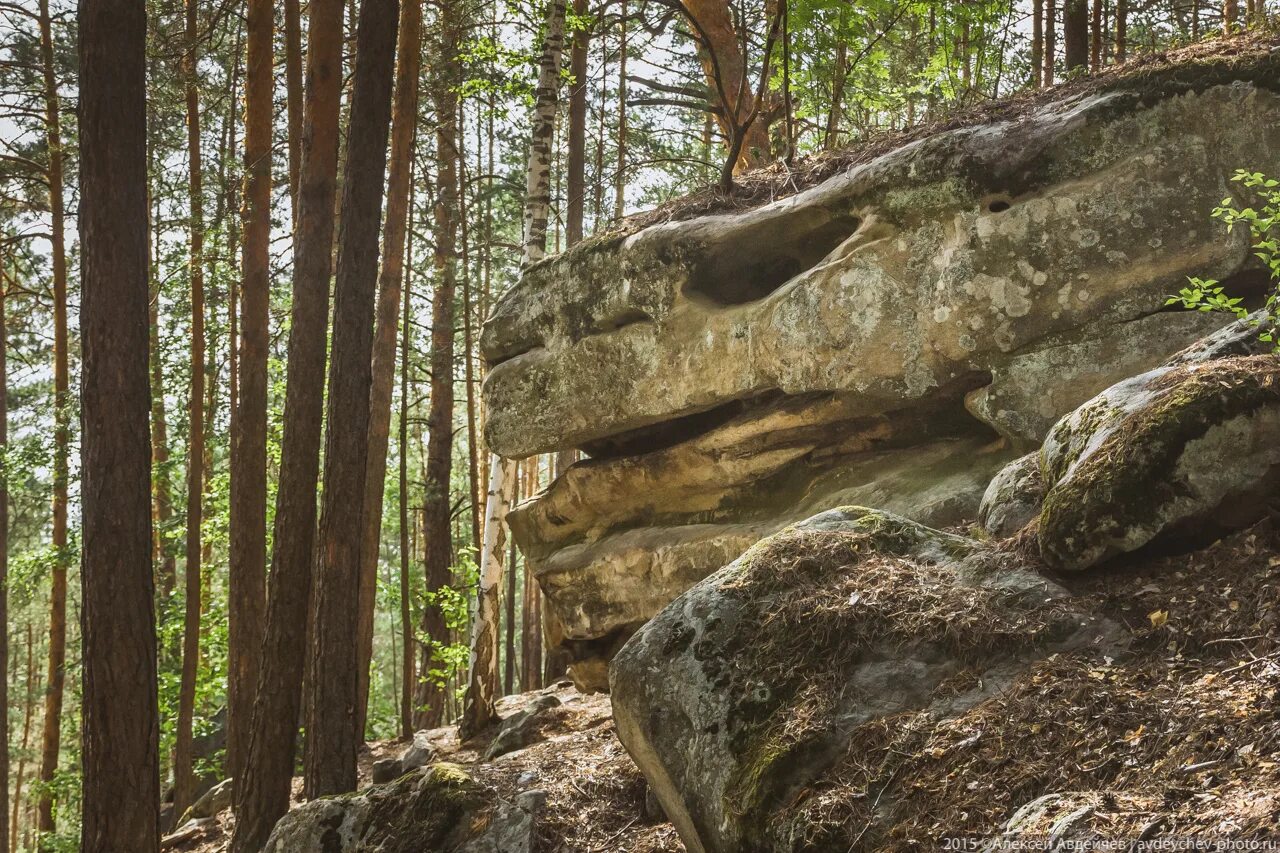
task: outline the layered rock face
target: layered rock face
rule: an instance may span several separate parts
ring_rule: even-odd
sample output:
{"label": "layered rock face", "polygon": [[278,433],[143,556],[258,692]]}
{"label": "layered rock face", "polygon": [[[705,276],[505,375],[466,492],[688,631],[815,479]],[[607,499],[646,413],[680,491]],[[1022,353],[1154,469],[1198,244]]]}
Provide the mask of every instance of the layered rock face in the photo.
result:
{"label": "layered rock face", "polygon": [[1218,278],[1245,289],[1254,275],[1245,233],[1230,234],[1206,217],[1233,188],[1228,179],[1238,167],[1280,171],[1280,62],[1270,57],[1250,65],[1212,64],[1119,81],[1111,90],[1037,106],[1020,119],[950,131],[907,145],[785,200],[749,212],[710,216],[592,241],[534,267],[499,304],[484,330],[486,437],[493,451],[513,457],[580,447],[588,457],[510,515],[512,530],[550,600],[554,640],[573,651],[585,687],[601,687],[604,659],[673,597],[785,525],[846,503],[874,506],[938,527],[973,518],[990,479],[1005,464],[1039,445],[1057,419],[1115,382],[1152,367],[1224,322],[1212,315],[1163,312],[1163,302],[1190,274]]}

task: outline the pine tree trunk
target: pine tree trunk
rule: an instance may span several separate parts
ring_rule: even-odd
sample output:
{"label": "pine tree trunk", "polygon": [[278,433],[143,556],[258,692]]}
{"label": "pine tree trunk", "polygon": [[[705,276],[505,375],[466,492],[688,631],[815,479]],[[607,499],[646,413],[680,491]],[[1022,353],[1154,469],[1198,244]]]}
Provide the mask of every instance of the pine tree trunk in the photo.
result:
{"label": "pine tree trunk", "polygon": [[[7,662],[9,658],[8,576],[8,554],[9,504],[7,477],[0,471],[0,662]],[[0,686],[0,706],[6,709],[5,719],[0,720],[0,851],[8,851],[10,844],[9,806],[10,750],[8,716],[7,711],[10,706],[10,678],[6,678],[4,684]],[[7,302],[8,288],[4,283],[3,269],[0,267],[0,452],[8,454],[7,322]],[[12,681],[16,680],[16,655]]]}
{"label": "pine tree trunk", "polygon": [[1123,63],[1127,58],[1128,0],[1116,0],[1115,14],[1116,18],[1115,30],[1116,62]]}
{"label": "pine tree trunk", "polygon": [[617,105],[618,112],[616,146],[616,166],[614,176],[614,222],[621,222],[625,212],[625,199],[628,126],[626,105],[627,85],[628,38],[627,34],[628,0],[621,0],[619,55],[619,73]]}
{"label": "pine tree trunk", "polygon": [[378,291],[372,361],[367,471],[365,479],[364,513],[360,560],[359,625],[359,677],[358,730],[363,734],[367,717],[379,547],[390,428],[392,392],[395,378],[397,332],[399,317],[401,286],[404,275],[406,234],[418,108],[418,85],[421,63],[421,2],[409,0],[401,6],[398,38],[400,55],[396,73],[382,263]]}
{"label": "pine tree trunk", "polygon": [[1044,67],[1044,83],[1045,87],[1054,85],[1055,76],[1056,52],[1056,19],[1057,11],[1056,4],[1057,0],[1045,0]]}
{"label": "pine tree trunk", "polygon": [[277,820],[288,810],[306,654],[306,629],[311,590],[329,292],[332,253],[342,65],[343,0],[310,0],[309,9],[307,83],[294,246],[294,281],[280,473],[276,500],[272,560],[265,635],[243,781],[234,791],[236,820],[232,844],[234,853],[259,853]]}
{"label": "pine tree trunk", "polygon": [[1068,72],[1081,68],[1086,68],[1089,60],[1089,17],[1088,0],[1065,0],[1064,16],[1065,64]]}
{"label": "pine tree trunk", "polygon": [[1237,27],[1239,16],[1239,0],[1224,0],[1223,7],[1223,22],[1224,34],[1230,35],[1237,31]]}
{"label": "pine tree trunk", "polygon": [[391,109],[399,0],[362,0],[359,21],[335,280],[331,362],[329,372],[322,505],[317,553],[308,707],[304,790],[309,798],[355,790],[357,755],[364,734],[359,729],[359,606],[365,490],[368,462],[375,303],[377,299],[379,234]]}
{"label": "pine tree trunk", "polygon": [[[586,188],[585,177],[587,101],[587,62],[589,43],[589,33],[584,29],[576,29],[573,34],[570,59],[570,71],[573,81],[569,96],[569,121],[568,140],[566,245],[571,248],[583,238]],[[588,14],[587,0],[573,0],[574,17],[580,21],[585,19]]]}
{"label": "pine tree trunk", "polygon": [[[706,42],[699,44],[699,56],[708,88],[715,94],[715,101],[725,110],[717,118],[725,138],[730,144],[737,133],[734,128],[735,123],[740,126],[755,108],[755,94],[748,76],[749,72],[728,0],[686,0],[682,4],[686,16],[695,21],[694,30],[706,34]],[[769,128],[765,109],[745,130],[733,169],[738,172],[762,165],[770,160]]]}
{"label": "pine tree trunk", "polygon": [[294,226],[298,223],[300,175],[302,154],[303,116],[304,104],[300,0],[284,0],[284,31],[288,160],[290,195]]}
{"label": "pine tree trunk", "polygon": [[[150,334],[151,429],[153,480],[154,546],[153,559],[158,571],[158,607],[161,613],[166,609],[176,583],[176,560],[165,539],[165,532],[173,516],[172,483],[168,468],[169,456],[163,377],[164,372],[159,339],[159,307],[160,283],[158,254],[156,248],[160,240],[156,237],[150,244],[152,288],[149,314]],[[158,214],[153,218],[152,227],[158,231]]]}
{"label": "pine tree trunk", "polygon": [[[53,779],[59,759],[66,658],[68,456],[69,452],[69,382],[67,314],[67,277],[62,142],[53,49],[52,24],[47,0],[40,0],[39,11],[48,164],[47,169],[51,223],[54,305],[54,444],[52,520],[52,542],[55,558],[51,581],[48,658],[41,755],[40,780],[46,787]],[[43,788],[39,801],[39,829],[43,832],[54,831],[53,798],[47,787]]]}
{"label": "pine tree trunk", "polygon": [[1033,30],[1030,60],[1033,86],[1037,89],[1042,88],[1044,84],[1044,0],[1032,0],[1033,12]]}
{"label": "pine tree trunk", "polygon": [[205,371],[205,339],[203,253],[203,198],[199,100],[197,78],[198,0],[186,0],[186,51],[184,62],[189,178],[188,184],[190,245],[189,272],[191,305],[189,422],[185,564],[185,606],[182,667],[174,755],[174,815],[181,815],[192,802],[195,784],[192,755],[195,691],[198,672],[200,640],[202,543],[201,535],[205,453],[204,417]]}
{"label": "pine tree trunk", "polygon": [[20,818],[23,802],[23,790],[35,692],[34,640],[32,627],[29,622],[26,627],[26,677],[24,701],[23,723],[19,757],[10,816],[10,835],[8,853],[16,853],[20,834]]}
{"label": "pine tree trunk", "polygon": [[[431,384],[423,517],[424,565],[427,589],[433,593],[450,584],[452,566],[450,487],[452,466],[454,390],[453,381],[458,171],[456,86],[459,81],[458,53],[462,38],[458,7],[452,2],[442,2],[438,10],[439,40],[430,90],[436,112],[436,179],[434,211],[435,250],[433,257],[435,280],[431,329]],[[428,675],[442,663],[435,659],[434,646],[449,644],[449,632],[439,607],[430,604],[423,609],[422,628],[424,647],[417,701],[420,725],[440,725],[445,715],[445,693]]]}
{"label": "pine tree trunk", "polygon": [[83,345],[81,470],[82,474],[82,634],[83,650],[82,754],[83,784],[81,848],[82,853],[145,853],[159,849],[158,716],[150,496],[148,325],[149,316],[145,77],[145,8],[141,0],[81,0],[79,10],[81,311],[80,324]]}
{"label": "pine tree trunk", "polygon": [[408,451],[409,352],[411,321],[411,290],[413,215],[413,185],[411,180],[409,208],[410,226],[408,230],[409,246],[407,252],[406,275],[403,290],[400,353],[400,404],[398,429],[399,477],[400,572],[399,576],[402,643],[402,677],[400,703],[400,732],[403,737],[411,737],[413,732],[413,698],[416,679],[414,669],[414,633],[410,599],[411,529],[408,489]]}
{"label": "pine tree trunk", "polygon": [[515,560],[509,560],[506,572],[505,614],[506,618],[504,651],[505,655],[503,679],[504,694],[509,695],[515,692],[516,652],[516,595],[518,579]]}
{"label": "pine tree trunk", "polygon": [[1102,68],[1102,52],[1104,23],[1103,0],[1093,0],[1092,5],[1091,36],[1090,69],[1095,72]]}
{"label": "pine tree trunk", "polygon": [[229,588],[228,761],[231,777],[239,784],[249,733],[261,651],[265,613],[267,463],[268,347],[270,278],[270,212],[273,91],[273,5],[271,0],[249,0],[245,107],[242,281],[240,287],[239,403],[231,411],[232,452],[231,465]]}

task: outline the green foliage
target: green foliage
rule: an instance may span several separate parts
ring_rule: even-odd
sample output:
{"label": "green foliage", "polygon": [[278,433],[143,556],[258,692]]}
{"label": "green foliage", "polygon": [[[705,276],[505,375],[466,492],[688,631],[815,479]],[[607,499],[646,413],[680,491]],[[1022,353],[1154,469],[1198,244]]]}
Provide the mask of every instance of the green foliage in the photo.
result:
{"label": "green foliage", "polygon": [[1228,195],[1212,213],[1213,217],[1226,223],[1229,232],[1238,226],[1248,229],[1253,243],[1254,255],[1269,269],[1273,283],[1259,316],[1251,317],[1242,297],[1230,295],[1219,280],[1189,277],[1189,285],[1166,300],[1166,305],[1179,305],[1189,310],[1229,313],[1260,328],[1259,339],[1272,344],[1280,352],[1280,343],[1276,339],[1274,330],[1280,319],[1280,238],[1273,232],[1280,221],[1280,180],[1270,178],[1262,173],[1239,170],[1231,179],[1244,187],[1257,206],[1237,206],[1236,200]]}

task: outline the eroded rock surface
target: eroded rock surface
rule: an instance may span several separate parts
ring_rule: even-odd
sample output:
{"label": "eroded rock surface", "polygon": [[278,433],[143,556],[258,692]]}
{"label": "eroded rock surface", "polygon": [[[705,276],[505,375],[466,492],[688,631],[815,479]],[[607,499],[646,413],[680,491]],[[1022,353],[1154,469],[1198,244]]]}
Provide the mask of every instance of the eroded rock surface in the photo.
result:
{"label": "eroded rock surface", "polygon": [[808,515],[846,503],[874,504],[938,526],[972,519],[991,475],[1037,445],[1057,419],[1123,378],[1148,370],[1225,322],[1218,316],[1164,311],[1164,300],[1191,275],[1213,277],[1245,290],[1259,282],[1242,228],[1231,234],[1207,215],[1233,188],[1228,178],[1240,165],[1280,172],[1280,56],[1247,61],[1211,60],[1191,74],[1174,70],[1122,80],[1109,90],[1041,105],[1021,119],[954,130],[907,145],[785,200],[749,212],[710,216],[594,240],[536,266],[499,303],[483,334],[488,443],[507,457],[580,447],[589,457],[511,515],[513,532],[550,600],[553,638],[577,657],[583,686],[599,686],[604,663],[626,637],[667,602],[758,540]]}

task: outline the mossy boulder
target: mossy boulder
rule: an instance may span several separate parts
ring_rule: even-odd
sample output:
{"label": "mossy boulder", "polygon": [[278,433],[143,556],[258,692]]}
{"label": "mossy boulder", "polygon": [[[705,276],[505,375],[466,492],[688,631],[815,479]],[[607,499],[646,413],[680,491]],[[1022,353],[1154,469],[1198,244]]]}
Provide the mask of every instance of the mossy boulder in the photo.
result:
{"label": "mossy boulder", "polygon": [[476,782],[459,766],[442,763],[358,793],[315,799],[289,812],[275,827],[263,853],[528,853],[532,848],[534,814],[521,804],[509,805],[499,802],[495,793]]}
{"label": "mossy boulder", "polygon": [[[849,748],[853,730],[923,708],[949,715],[989,697],[1038,656],[1098,641],[1109,633],[1104,623],[1074,609],[1061,587],[1010,562],[976,540],[931,529],[891,513],[850,507],[825,512],[760,542],[736,561],[683,594],[633,636],[613,661],[609,677],[618,732],[690,851],[791,850],[811,829],[790,805],[826,775]],[[831,845],[803,849],[849,849],[853,837],[827,839]]]}
{"label": "mossy boulder", "polygon": [[1044,496],[1044,483],[1041,473],[1039,453],[1030,453],[1008,464],[991,481],[983,497],[978,514],[978,522],[989,535],[999,538],[1010,537],[1039,515]]}
{"label": "mossy boulder", "polygon": [[1059,570],[1079,571],[1157,541],[1193,544],[1250,523],[1262,515],[1280,469],[1280,359],[1272,354],[1174,363],[1114,385],[1056,424],[1042,450],[1042,467],[1048,487],[1038,528],[1043,558]]}

